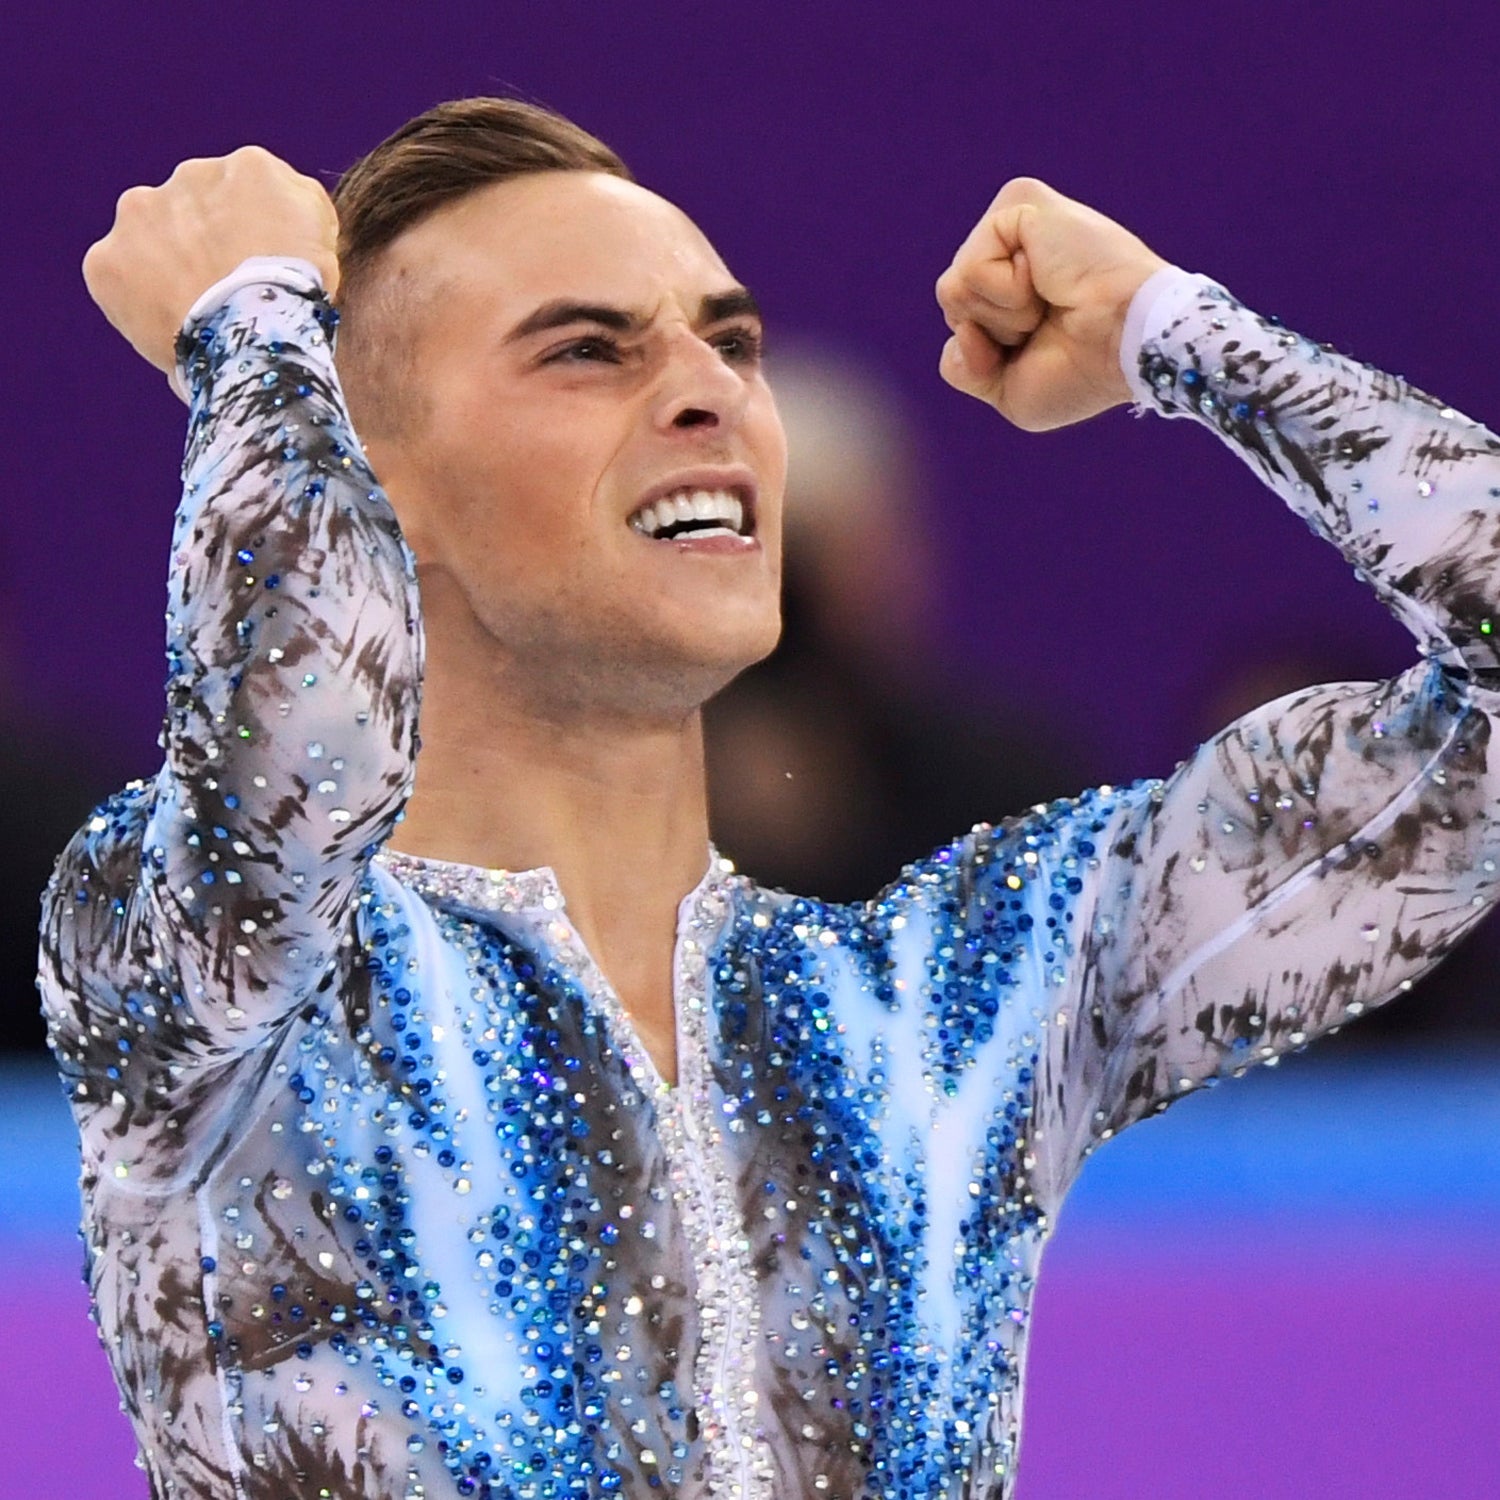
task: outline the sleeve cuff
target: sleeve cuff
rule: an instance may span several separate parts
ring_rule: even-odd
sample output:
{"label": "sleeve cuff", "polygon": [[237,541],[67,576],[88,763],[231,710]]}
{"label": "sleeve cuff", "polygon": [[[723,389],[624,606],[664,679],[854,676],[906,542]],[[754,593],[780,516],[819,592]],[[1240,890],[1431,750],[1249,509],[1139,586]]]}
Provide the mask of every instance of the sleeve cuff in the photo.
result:
{"label": "sleeve cuff", "polygon": [[1120,345],[1121,367],[1135,402],[1140,405],[1149,404],[1153,395],[1140,373],[1140,351],[1145,342],[1162,336],[1188,306],[1199,298],[1206,285],[1218,285],[1209,278],[1168,265],[1148,278],[1135,293],[1127,312]]}
{"label": "sleeve cuff", "polygon": [[[235,292],[246,286],[261,283],[271,283],[310,295],[320,294],[324,290],[321,272],[309,261],[297,257],[256,256],[248,258],[202,293],[189,310],[183,324],[183,332],[220,307]],[[174,366],[169,376],[169,383],[176,394],[186,402],[189,394],[180,366]]]}

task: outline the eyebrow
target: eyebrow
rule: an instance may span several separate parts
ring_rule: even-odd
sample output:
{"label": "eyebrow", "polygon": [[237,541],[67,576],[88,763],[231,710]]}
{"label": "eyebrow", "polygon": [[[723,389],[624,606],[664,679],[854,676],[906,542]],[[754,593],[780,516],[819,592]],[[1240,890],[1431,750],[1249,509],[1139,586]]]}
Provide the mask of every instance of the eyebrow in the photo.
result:
{"label": "eyebrow", "polygon": [[704,297],[700,305],[698,320],[700,324],[714,323],[736,317],[747,316],[763,320],[763,314],[755,297],[746,287],[738,286],[726,292]]}
{"label": "eyebrow", "polygon": [[[637,312],[607,304],[588,303],[566,299],[556,299],[543,304],[523,319],[505,337],[504,342],[512,343],[539,333],[578,323],[592,323],[623,332],[633,332],[642,329],[648,320]],[[705,296],[700,303],[697,321],[700,325],[714,323],[741,316],[763,317],[755,296],[745,287],[739,286],[725,292]]]}

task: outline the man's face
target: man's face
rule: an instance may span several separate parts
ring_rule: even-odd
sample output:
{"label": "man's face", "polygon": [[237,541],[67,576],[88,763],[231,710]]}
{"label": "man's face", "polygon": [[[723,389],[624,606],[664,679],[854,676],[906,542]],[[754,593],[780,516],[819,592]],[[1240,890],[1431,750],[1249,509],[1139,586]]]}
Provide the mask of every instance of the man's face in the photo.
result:
{"label": "man's face", "polygon": [[558,171],[484,188],[416,225],[390,248],[387,269],[413,285],[412,414],[398,433],[371,444],[421,567],[424,608],[464,622],[443,636],[443,650],[499,651],[509,677],[542,674],[547,690],[580,707],[609,704],[675,712],[692,706],[773,647],[779,630],[779,557],[786,442],[760,362],[760,316],[701,232],[674,205],[635,185],[602,174]]}

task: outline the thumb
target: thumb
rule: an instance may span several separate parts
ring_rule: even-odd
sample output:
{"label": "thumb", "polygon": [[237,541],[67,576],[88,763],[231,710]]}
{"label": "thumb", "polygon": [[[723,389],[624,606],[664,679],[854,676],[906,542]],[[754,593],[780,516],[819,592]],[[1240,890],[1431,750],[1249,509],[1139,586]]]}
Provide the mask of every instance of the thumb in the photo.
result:
{"label": "thumb", "polygon": [[992,230],[1009,255],[1026,248],[1028,234],[1034,234],[1049,212],[1072,201],[1050,185],[1036,177],[1018,177],[1006,182],[992,202],[989,217]]}

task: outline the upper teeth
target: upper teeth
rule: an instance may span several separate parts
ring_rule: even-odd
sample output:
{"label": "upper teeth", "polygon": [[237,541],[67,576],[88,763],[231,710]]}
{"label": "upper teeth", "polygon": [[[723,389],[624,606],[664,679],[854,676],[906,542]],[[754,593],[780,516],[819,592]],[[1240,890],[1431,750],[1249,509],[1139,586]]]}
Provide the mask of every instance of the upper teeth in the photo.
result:
{"label": "upper teeth", "polygon": [[732,533],[739,534],[743,524],[743,508],[741,500],[727,490],[680,490],[643,507],[631,519],[631,524],[645,535],[652,536],[671,526],[685,521],[722,522]]}

